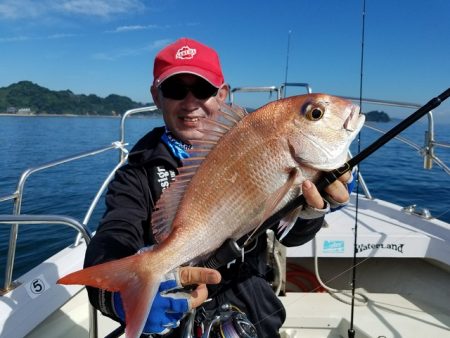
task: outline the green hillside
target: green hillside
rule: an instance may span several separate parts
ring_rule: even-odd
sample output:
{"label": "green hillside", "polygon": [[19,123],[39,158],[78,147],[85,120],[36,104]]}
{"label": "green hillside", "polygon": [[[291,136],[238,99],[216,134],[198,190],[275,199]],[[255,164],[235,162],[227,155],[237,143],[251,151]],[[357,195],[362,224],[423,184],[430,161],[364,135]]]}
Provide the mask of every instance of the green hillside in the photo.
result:
{"label": "green hillside", "polygon": [[112,94],[104,98],[99,97],[93,94],[87,95],[82,94],[78,95],[69,90],[57,91],[53,91],[29,81],[21,81],[6,87],[0,87],[0,113],[4,113],[8,112],[13,113],[17,112],[19,109],[28,108],[35,114],[65,114],[88,115],[119,115],[130,109],[141,107],[147,105],[135,102],[128,97]]}

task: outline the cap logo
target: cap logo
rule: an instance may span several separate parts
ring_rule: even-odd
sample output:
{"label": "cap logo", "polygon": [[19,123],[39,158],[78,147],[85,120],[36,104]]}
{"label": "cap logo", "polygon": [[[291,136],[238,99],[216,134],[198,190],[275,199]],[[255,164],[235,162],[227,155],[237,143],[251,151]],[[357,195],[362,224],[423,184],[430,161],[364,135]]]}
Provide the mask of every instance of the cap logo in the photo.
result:
{"label": "cap logo", "polygon": [[196,49],[190,47],[186,45],[187,46],[184,46],[177,51],[175,58],[184,60],[185,59],[192,59],[196,53]]}

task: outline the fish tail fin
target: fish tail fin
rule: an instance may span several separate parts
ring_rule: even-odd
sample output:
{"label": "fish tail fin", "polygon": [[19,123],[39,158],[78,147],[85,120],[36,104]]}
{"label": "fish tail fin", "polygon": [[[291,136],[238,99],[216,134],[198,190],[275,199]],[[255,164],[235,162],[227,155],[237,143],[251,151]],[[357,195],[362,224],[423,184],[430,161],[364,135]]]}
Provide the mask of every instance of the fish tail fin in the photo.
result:
{"label": "fish tail fin", "polygon": [[[140,273],[136,266],[144,263],[142,260],[143,255],[133,255],[122,259],[101,264],[77,271],[63,277],[56,282],[59,284],[77,284],[86,285],[112,291],[120,292],[125,312],[126,330],[125,328],[126,337],[139,337],[143,329],[161,280],[163,272],[153,271],[146,271]],[[145,264],[153,265],[147,256]]]}

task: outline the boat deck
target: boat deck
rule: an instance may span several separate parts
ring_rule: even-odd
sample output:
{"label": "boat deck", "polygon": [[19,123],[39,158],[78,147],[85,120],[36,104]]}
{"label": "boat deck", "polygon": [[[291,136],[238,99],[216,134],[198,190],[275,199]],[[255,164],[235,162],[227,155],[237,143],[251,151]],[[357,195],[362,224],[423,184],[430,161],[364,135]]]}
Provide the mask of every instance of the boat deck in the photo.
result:
{"label": "boat deck", "polygon": [[[450,280],[448,272],[433,264],[422,259],[402,259],[375,258],[368,260],[360,260],[357,271],[357,292],[369,298],[366,305],[355,301],[354,320],[354,327],[357,337],[450,337],[450,291],[448,287]],[[350,326],[351,306],[334,298],[328,293],[287,292],[286,297],[280,297],[287,311],[287,317],[284,327],[286,331],[284,337],[348,337],[347,331]],[[319,260],[322,279],[328,286],[339,289],[350,289],[351,273],[349,269],[352,263],[352,259],[325,258]],[[296,263],[308,268],[312,268],[313,263],[311,258],[297,258]],[[347,301],[351,299],[342,294],[336,295]]]}

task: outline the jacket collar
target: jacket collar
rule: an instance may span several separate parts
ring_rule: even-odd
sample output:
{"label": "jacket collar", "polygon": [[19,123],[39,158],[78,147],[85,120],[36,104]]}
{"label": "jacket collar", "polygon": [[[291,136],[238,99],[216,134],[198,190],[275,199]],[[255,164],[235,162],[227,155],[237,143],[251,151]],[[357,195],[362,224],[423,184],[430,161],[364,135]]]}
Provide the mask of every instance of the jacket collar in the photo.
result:
{"label": "jacket collar", "polygon": [[175,158],[170,151],[167,146],[160,140],[165,130],[165,127],[157,127],[148,133],[137,142],[130,152],[128,159],[128,163],[133,166],[141,166],[150,162],[162,160],[168,163],[175,168],[181,166],[181,161]]}

